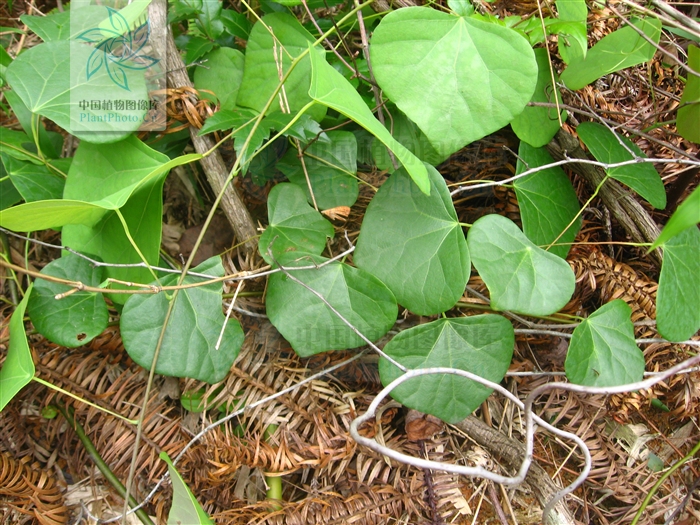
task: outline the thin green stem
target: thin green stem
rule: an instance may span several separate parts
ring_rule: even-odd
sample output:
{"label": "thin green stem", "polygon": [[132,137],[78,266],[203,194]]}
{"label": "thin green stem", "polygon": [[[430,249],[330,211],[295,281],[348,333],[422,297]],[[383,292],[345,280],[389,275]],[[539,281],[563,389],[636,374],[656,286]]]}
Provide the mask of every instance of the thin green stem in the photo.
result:
{"label": "thin green stem", "polygon": [[61,393],[78,401],[117,418],[131,425],[136,425],[137,421],[125,417],[115,412],[109,410],[93,403],[78,396],[38,377],[39,376],[34,376],[32,380],[42,385]]}
{"label": "thin green stem", "polygon": [[660,477],[647,494],[630,525],[636,525],[641,517],[645,509],[648,505],[653,497],[656,493],[661,485],[666,479],[683,465],[693,458],[700,450],[700,440],[688,454],[687,454],[673,465],[665,472]]}
{"label": "thin green stem", "polygon": [[[94,445],[78,421],[74,417],[73,409],[67,409],[63,406],[57,403],[56,407],[76,433],[78,437],[95,464],[107,481],[111,484],[121,497],[126,498],[126,489],[99,454]],[[144,525],[155,525],[142,507],[134,512]],[[139,504],[133,497],[129,497],[128,502],[134,507]]]}
{"label": "thin green stem", "polygon": [[137,253],[141,260],[146,266],[150,272],[154,279],[160,287],[160,282],[157,275],[146,258],[142,253],[139,247],[134,240],[131,235],[129,228],[123,215],[120,209],[116,209],[115,211],[123,227],[126,236],[132,246]]}

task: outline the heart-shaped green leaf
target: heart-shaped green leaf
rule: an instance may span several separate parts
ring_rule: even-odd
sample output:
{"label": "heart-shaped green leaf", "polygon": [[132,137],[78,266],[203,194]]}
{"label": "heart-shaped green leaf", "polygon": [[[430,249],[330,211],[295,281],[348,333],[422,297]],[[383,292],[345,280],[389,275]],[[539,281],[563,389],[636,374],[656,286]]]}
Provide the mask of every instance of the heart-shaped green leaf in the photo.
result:
{"label": "heart-shaped green leaf", "polygon": [[[231,318],[226,322],[220,347],[216,348],[217,341],[224,325],[225,319],[222,309],[222,285],[220,282],[197,287],[182,289],[177,296],[164,336],[155,369],[157,373],[170,376],[193,378],[211,383],[219,382],[225,377],[238,354],[244,338],[243,330],[236,318]],[[155,295],[132,295],[126,303],[120,321],[121,332],[126,350],[135,362],[146,369],[150,369],[169,303],[167,296],[163,292]],[[217,256],[202,263],[193,271],[217,277],[225,275],[221,259]],[[174,285],[179,277],[174,275],[161,280],[162,285]],[[200,283],[203,278],[187,276],[183,284]]]}
{"label": "heart-shaped green leaf", "polygon": [[[565,259],[571,245],[564,244],[573,242],[581,226],[581,218],[574,220],[580,208],[577,196],[570,181],[561,168],[554,167],[517,179],[514,183],[522,220],[524,232],[531,241],[539,246],[546,246],[558,239],[556,244],[547,250]],[[532,147],[524,142],[520,143],[516,173],[554,162],[546,149]],[[561,234],[566,229],[565,234]]]}
{"label": "heart-shaped green leaf", "polygon": [[426,7],[411,7],[394,11],[385,16],[373,34],[370,48],[373,70],[378,83],[388,97],[414,122],[419,126],[439,153],[447,156],[468,144],[506,125],[523,110],[533,94],[537,79],[537,67],[532,49],[527,40],[515,31],[502,26],[470,18],[457,17]]}
{"label": "heart-shaped green leaf", "polygon": [[632,27],[626,26],[620,28],[606,36],[594,45],[584,56],[573,60],[562,74],[561,79],[570,90],[577,90],[607,74],[640,64],[649,60],[654,56],[661,32],[661,21],[656,18],[642,19],[633,19],[629,21],[638,29],[644,32],[650,42],[641,35]]}
{"label": "heart-shaped green leaf", "polygon": [[418,314],[427,315],[439,313],[450,309],[463,294],[470,272],[469,251],[448,190],[443,177],[431,166],[426,166],[430,180],[430,195],[424,194],[413,184],[404,169],[398,170],[383,184],[369,205],[364,218],[354,257],[355,264],[378,278],[388,286],[401,305]]}
{"label": "heart-shaped green leaf", "polygon": [[[615,134],[600,123],[586,122],[580,124],[577,128],[578,135],[598,161],[606,163],[617,163],[631,160],[635,158],[646,159],[646,155],[633,143],[625,137]],[[612,178],[624,183],[658,209],[663,209],[666,205],[666,192],[660,176],[652,164],[647,162],[640,162],[636,164],[611,168],[605,171]],[[628,147],[623,146],[620,141]]]}
{"label": "heart-shaped green leaf", "polygon": [[304,165],[303,167],[296,148],[290,148],[282,159],[277,163],[277,168],[288,177],[290,181],[302,189],[310,203],[314,202],[310,194],[304,167],[308,176],[318,207],[323,210],[341,206],[352,206],[357,199],[359,192],[356,175],[357,169],[357,142],[353,133],[344,131],[331,131],[326,134],[329,140],[325,142],[315,141],[304,150]]}
{"label": "heart-shaped green leaf", "polygon": [[[514,333],[512,325],[500,315],[480,315],[462,318],[441,319],[400,332],[383,348],[384,352],[410,370],[434,367],[449,367],[465,370],[496,383],[502,380],[510,365],[514,346]],[[391,392],[392,397],[408,407],[436,416],[449,423],[457,423],[473,412],[492,393],[491,389],[469,379],[455,375],[446,374],[442,375],[427,375],[411,379]],[[379,367],[382,384],[387,385],[403,373],[388,360],[380,358]]]}
{"label": "heart-shaped green leaf", "polygon": [[[289,13],[272,13],[265,16],[254,25],[246,45],[244,74],[237,101],[238,106],[251,108],[259,112],[263,111],[270,97],[281,81],[279,65],[283,74],[287,73],[293,59],[308,50],[308,44],[315,40],[309,32]],[[269,112],[283,108],[295,113],[311,101],[308,91],[311,72],[308,57],[301,60],[290,75],[284,85],[284,91],[279,93]],[[324,117],[326,110],[323,106],[315,106],[308,111],[311,117],[320,122]],[[315,49],[311,53],[322,54],[323,50]]]}
{"label": "heart-shaped green leaf", "polygon": [[244,62],[244,55],[238,50],[226,47],[222,47],[211,52],[205,56],[203,66],[197,67],[194,74],[194,85],[200,92],[201,98],[213,100],[213,96],[204,90],[212,91],[219,102],[221,109],[233,110],[235,106],[243,76]]}
{"label": "heart-shaped green leaf", "polygon": [[696,333],[700,327],[700,232],[696,226],[691,226],[666,242],[664,246],[664,258],[661,270],[657,299],[657,326],[661,335],[671,341],[682,341],[688,339]]}
{"label": "heart-shaped green leaf", "polygon": [[474,265],[490,291],[491,304],[495,309],[512,311],[530,315],[549,315],[559,310],[569,301],[575,289],[575,276],[569,265],[561,258],[534,245],[512,221],[502,216],[491,214],[478,219],[469,231],[467,240]]}
{"label": "heart-shaped green leaf", "polygon": [[259,250],[261,255],[266,262],[273,265],[273,261],[267,250],[271,249],[274,257],[278,257],[282,254],[293,251],[298,251],[320,255],[325,247],[326,239],[334,237],[334,228],[321,214],[309,206],[303,191],[295,185],[287,183],[282,183],[274,187],[268,197],[268,209],[269,225],[259,240]]}
{"label": "heart-shaped green leaf", "polygon": [[[115,100],[133,103],[137,109],[140,102],[147,102],[148,98],[143,70],[130,68],[128,63],[117,66],[103,58],[104,67],[92,70],[89,80],[87,64],[104,51],[76,41],[59,40],[45,43],[32,47],[17,57],[7,69],[6,76],[8,82],[30,111],[50,119],[67,131],[88,142],[100,143],[117,142],[139,128],[146,113],[146,108],[120,111],[103,109],[89,110],[91,102],[98,93],[100,100]],[[117,75],[109,67],[117,67],[123,76]],[[128,90],[122,87],[126,82]]]}
{"label": "heart-shaped green leaf", "polygon": [[[272,323],[300,356],[305,357],[329,350],[340,350],[361,346],[366,343],[350,328],[318,297],[283,273],[275,273],[269,279],[266,302],[267,313]],[[370,340],[375,341],[384,335],[395,323],[398,311],[394,296],[382,282],[363,270],[337,261],[318,268],[289,272],[296,278],[317,292],[362,334]],[[285,267],[306,266],[323,263],[327,259],[317,256],[297,253],[283,254],[278,261]]]}
{"label": "heart-shaped green leaf", "polygon": [[[86,344],[103,331],[107,326],[109,319],[107,306],[101,294],[81,291],[59,300],[55,299],[55,295],[72,290],[69,286],[37,278],[32,296],[29,302],[29,315],[36,329],[50,341],[66,347],[76,347]],[[103,267],[94,267],[89,261],[68,252],[60,258],[51,262],[42,269],[42,274],[74,281],[79,281],[86,285],[96,287],[102,283]]]}
{"label": "heart-shaped green leaf", "polygon": [[[545,146],[554,137],[560,126],[556,108],[532,106],[528,106],[517,116],[511,122],[512,129],[521,140],[534,147]],[[555,101],[562,102],[558,87],[552,85],[552,75],[546,49],[540,48],[534,50],[538,69],[537,83],[531,102],[555,103]],[[562,111],[562,121],[565,120],[566,112]],[[559,79],[555,71],[554,75],[555,83]]]}
{"label": "heart-shaped green leaf", "polygon": [[384,144],[396,157],[410,175],[421,191],[428,193],[430,186],[424,164],[413,154],[392,136],[386,128],[376,119],[367,105],[352,85],[321,56],[312,51],[311,43],[309,45],[312,68],[312,76],[309,94],[314,100],[337,111],[362,126]]}
{"label": "heart-shaped green leaf", "polygon": [[615,386],[642,380],[645,366],[644,356],[635,343],[633,325],[630,318],[631,308],[623,301],[618,299],[604,305],[582,322],[573,332],[565,363],[566,375],[571,382],[582,385],[601,387],[606,386]]}
{"label": "heart-shaped green leaf", "polygon": [[24,327],[24,315],[32,290],[31,284],[26,291],[23,299],[17,306],[11,317],[9,325],[10,338],[7,356],[0,370],[0,411],[2,411],[18,392],[31,381],[35,374],[35,370]]}

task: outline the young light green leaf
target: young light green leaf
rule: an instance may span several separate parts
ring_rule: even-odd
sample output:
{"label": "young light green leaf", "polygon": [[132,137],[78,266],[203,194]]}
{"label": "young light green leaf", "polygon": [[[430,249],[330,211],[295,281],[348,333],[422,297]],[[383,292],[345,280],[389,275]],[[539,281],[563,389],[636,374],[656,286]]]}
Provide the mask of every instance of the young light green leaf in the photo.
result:
{"label": "young light green leaf", "polygon": [[561,79],[570,90],[577,90],[607,74],[640,64],[651,59],[656,51],[656,45],[659,41],[661,30],[661,22],[655,18],[649,19],[631,19],[630,23],[642,31],[654,44],[647,41],[632,27],[628,26],[623,27],[606,36],[588,50],[585,56],[571,62],[565,71],[561,74]]}
{"label": "young light green leaf", "polygon": [[[106,328],[109,320],[108,308],[101,294],[81,291],[59,300],[55,299],[56,295],[71,290],[70,286],[41,279],[36,279],[34,290],[28,306],[30,318],[37,331],[56,344],[67,347],[77,347],[88,343]],[[61,257],[51,262],[42,269],[42,274],[83,283],[88,286],[98,287],[102,281],[103,267],[95,267],[88,261],[71,253],[67,253]]]}
{"label": "young light green leaf", "polygon": [[[305,357],[330,350],[342,350],[361,346],[366,343],[315,295],[280,271],[270,276],[266,301],[267,313],[272,323],[300,356]],[[292,275],[320,294],[348,321],[361,333],[374,342],[384,335],[395,324],[398,308],[394,296],[381,281],[361,269],[351,267],[344,263],[334,262],[316,269],[293,271]],[[277,261],[286,267],[317,265],[328,261],[322,257],[296,252],[282,255]]]}
{"label": "young light green leaf", "polygon": [[22,204],[0,211],[0,226],[18,232],[29,232],[52,228],[58,228],[68,224],[77,224],[92,225],[99,221],[106,213],[105,209],[90,203],[77,200],[62,199],[60,200],[45,200]]}
{"label": "young light green leaf", "polygon": [[[556,108],[528,106],[517,116],[511,122],[512,129],[521,140],[536,148],[546,145],[554,136],[560,127]],[[536,88],[531,100],[532,102],[562,103],[558,88],[552,84],[549,62],[547,56],[547,50],[540,48],[534,50],[538,69],[538,74]],[[565,120],[566,112],[562,111],[562,121]],[[558,81],[558,76],[555,71],[555,81]]]}
{"label": "young light green leaf", "polygon": [[7,356],[0,370],[0,410],[1,412],[21,389],[29,383],[34,376],[35,370],[30,349],[28,344],[23,320],[28,301],[32,291],[32,284],[26,291],[23,299],[17,306],[11,317],[9,325],[10,338]]}
{"label": "young light green leaf", "polygon": [[[525,38],[512,29],[472,18],[458,17],[427,7],[412,7],[393,11],[386,15],[373,33],[370,50],[373,70],[378,83],[388,97],[414,122],[419,126],[439,153],[448,155],[506,125],[523,110],[534,92],[537,79],[537,67],[531,46]],[[429,93],[430,104],[425,103]]]}
{"label": "young light green leaf", "polygon": [[680,101],[680,106],[677,112],[677,129],[681,136],[690,141],[700,144],[700,75],[700,47],[691,44],[688,48],[688,66],[698,73],[696,74],[688,73],[687,82]]}
{"label": "young light green leaf", "polygon": [[[238,354],[244,338],[243,330],[235,318],[225,319],[221,309],[223,285],[219,282],[197,287],[182,289],[177,296],[165,333],[155,369],[157,373],[170,376],[193,378],[210,383],[219,382],[225,377]],[[126,350],[134,361],[146,369],[150,369],[157,344],[168,308],[169,300],[163,292],[155,295],[132,295],[126,303],[120,321],[121,332]],[[224,269],[220,257],[216,256],[202,263],[193,271],[217,277],[224,276]],[[176,284],[178,276],[173,275],[160,280],[163,286]],[[202,278],[187,276],[183,284],[202,282]],[[220,348],[215,346],[225,322]]]}
{"label": "young light green leaf", "polygon": [[6,155],[3,162],[12,182],[21,195],[26,202],[30,202],[43,200],[60,199],[62,198],[65,180],[53,173],[44,165],[37,165],[27,161],[20,161]]}
{"label": "young light green leaf", "polygon": [[624,301],[617,299],[606,304],[593,313],[574,330],[565,362],[565,369],[568,379],[575,384],[598,387],[615,386],[642,380],[645,366],[644,356],[635,342],[633,325],[630,318],[631,309]]}
{"label": "young light green leaf", "polygon": [[[633,143],[628,139],[611,131],[601,124],[590,122],[583,122],[577,128],[577,133],[581,139],[598,161],[606,163],[616,163],[628,161],[634,159],[647,159],[646,155]],[[605,171],[609,176],[627,185],[650,203],[657,209],[663,209],[666,205],[666,192],[660,176],[652,164],[647,162],[640,162],[636,164],[612,168]],[[624,147],[620,142],[625,143]]]}
{"label": "young light green leaf", "polygon": [[700,186],[695,189],[676,210],[668,221],[658,238],[654,242],[649,251],[650,251],[663,244],[686,229],[700,223]]}
{"label": "young light green leaf", "polygon": [[420,192],[403,169],[397,171],[383,184],[370,203],[364,218],[354,257],[355,264],[378,278],[388,286],[401,305],[420,315],[430,315],[449,310],[463,294],[471,269],[467,245],[443,177],[431,166],[427,166],[430,179],[430,196]]}
{"label": "young light green leaf", "polygon": [[321,214],[309,206],[303,191],[296,185],[288,183],[282,183],[274,187],[268,197],[268,209],[269,225],[259,239],[259,251],[264,260],[269,264],[273,264],[273,260],[268,253],[268,249],[272,250],[274,258],[286,252],[299,251],[320,255],[325,247],[326,239],[334,237],[334,228]]}
{"label": "young light green leaf", "polygon": [[[315,40],[309,32],[289,13],[274,13],[266,15],[254,25],[247,43],[243,79],[238,96],[237,105],[261,112],[280,81],[280,65],[283,75],[289,70],[292,60],[308,50],[308,44]],[[285,83],[284,92],[279,94],[270,111],[279,110],[281,106],[286,111],[285,104],[288,103],[288,110],[295,113],[311,101],[308,91],[311,68],[308,56],[299,62]],[[320,122],[327,111],[321,105],[309,109],[310,116]],[[312,54],[323,54],[321,49],[313,49]]]}
{"label": "young light green leaf", "polygon": [[549,315],[561,309],[571,298],[575,287],[575,276],[570,266],[561,258],[534,245],[513,222],[502,216],[491,214],[478,219],[469,231],[467,241],[474,265],[490,291],[491,304],[494,309],[513,311],[528,315]]}
{"label": "young light green leaf", "polygon": [[[573,242],[582,224],[580,217],[574,220],[580,208],[576,193],[568,177],[558,166],[537,172],[514,181],[514,186],[520,210],[524,232],[534,244],[546,247],[557,239],[557,244]],[[521,173],[529,169],[552,163],[553,160],[545,148],[534,148],[524,142],[520,143],[516,173]],[[565,259],[570,249],[568,244],[553,245],[548,251]],[[565,234],[561,234],[566,229]]]}
{"label": "young light green leaf", "polygon": [[700,327],[700,232],[697,227],[693,226],[686,229],[666,242],[664,246],[664,259],[662,265],[657,296],[657,326],[660,333],[663,337],[671,341],[682,341],[688,339],[696,333]]}
{"label": "young light green leaf", "polygon": [[200,90],[200,96],[205,99],[213,100],[212,95],[203,90],[208,90],[213,92],[220,104],[221,109],[234,110],[243,76],[244,56],[239,50],[227,47],[222,47],[209,53],[204,57],[203,64],[195,69],[194,76],[194,84],[196,89]]}
{"label": "young light green leaf", "polygon": [[[357,171],[357,142],[353,133],[345,131],[331,131],[326,134],[329,140],[325,143],[316,140],[304,150],[304,163],[318,207],[323,210],[341,206],[352,206],[356,201],[359,193],[358,182],[355,175]],[[302,189],[308,201],[313,204],[304,170],[296,148],[290,148],[282,159],[277,163],[277,168],[288,177],[290,181]]]}
{"label": "young light green leaf", "polygon": [[[514,344],[514,332],[511,323],[501,316],[489,314],[462,318],[441,319],[402,331],[384,347],[384,352],[410,370],[434,367],[449,367],[465,370],[496,383],[503,379],[512,359]],[[455,375],[445,374],[423,376],[412,379],[392,391],[391,396],[406,406],[433,415],[449,423],[457,423],[473,412],[492,393],[491,389],[469,379]],[[380,358],[379,369],[382,384],[387,385],[403,373],[387,359]]]}
{"label": "young light green leaf", "polygon": [[[119,67],[123,74],[122,80],[128,83],[128,92],[112,79],[107,67],[102,67],[95,71],[87,78],[86,66],[95,52],[102,52],[88,45],[75,41],[60,40],[40,44],[29,49],[16,58],[6,70],[7,81],[23,101],[30,111],[50,119],[82,140],[95,143],[106,143],[119,141],[129,135],[141,125],[147,109],[138,109],[121,112],[119,119],[109,119],[107,110],[83,111],[78,106],[81,101],[91,101],[98,92],[101,100],[128,100],[136,102],[149,100],[143,70]],[[102,120],[96,122],[91,116]]]}
{"label": "young light green leaf", "polygon": [[374,116],[359,94],[345,78],[326,62],[323,57],[311,52],[312,77],[309,95],[318,102],[335,110],[356,122],[376,137],[390,150],[403,165],[413,180],[424,193],[429,192],[430,185],[425,166],[421,161],[401,144],[393,138],[389,132]]}
{"label": "young light green leaf", "polygon": [[206,514],[182,478],[165,451],[161,451],[159,457],[168,464],[168,468],[173,488],[173,500],[167,523],[169,525],[214,525],[214,521]]}

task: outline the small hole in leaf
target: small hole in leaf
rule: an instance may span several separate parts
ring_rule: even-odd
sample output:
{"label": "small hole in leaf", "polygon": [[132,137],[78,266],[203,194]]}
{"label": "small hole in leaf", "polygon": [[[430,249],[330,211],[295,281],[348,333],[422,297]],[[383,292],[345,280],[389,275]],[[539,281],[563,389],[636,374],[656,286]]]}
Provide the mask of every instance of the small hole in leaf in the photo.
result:
{"label": "small hole in leaf", "polygon": [[85,333],[79,333],[77,336],[77,340],[79,341],[83,341],[87,336],[87,334]]}

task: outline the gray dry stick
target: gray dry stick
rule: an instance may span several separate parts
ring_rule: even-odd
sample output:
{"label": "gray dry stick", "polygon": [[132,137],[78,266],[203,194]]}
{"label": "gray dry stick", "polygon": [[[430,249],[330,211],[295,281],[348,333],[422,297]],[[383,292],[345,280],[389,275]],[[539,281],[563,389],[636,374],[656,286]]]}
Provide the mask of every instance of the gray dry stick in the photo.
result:
{"label": "gray dry stick", "polygon": [[[233,229],[239,242],[243,243],[246,249],[252,252],[257,251],[257,232],[255,224],[251,216],[236,189],[230,183],[224,190],[228,177],[228,171],[218,150],[214,150],[200,161],[208,181],[214,191],[217,195],[224,191],[221,200],[221,207]],[[158,52],[158,56],[165,57],[165,67],[167,71],[167,83],[169,88],[193,87],[187,73],[186,67],[174,42],[171,30],[167,20],[167,5],[166,0],[153,0],[149,7],[149,18],[154,34],[165,34],[164,42],[155,37],[151,42]],[[190,135],[195,149],[198,153],[203,154],[211,150],[215,144],[209,136],[198,136],[199,130],[193,127],[189,127]]]}

